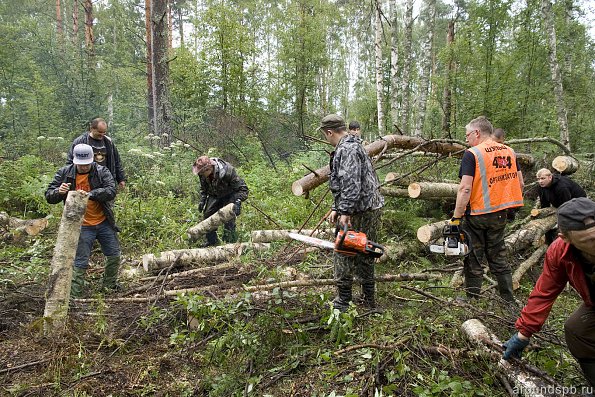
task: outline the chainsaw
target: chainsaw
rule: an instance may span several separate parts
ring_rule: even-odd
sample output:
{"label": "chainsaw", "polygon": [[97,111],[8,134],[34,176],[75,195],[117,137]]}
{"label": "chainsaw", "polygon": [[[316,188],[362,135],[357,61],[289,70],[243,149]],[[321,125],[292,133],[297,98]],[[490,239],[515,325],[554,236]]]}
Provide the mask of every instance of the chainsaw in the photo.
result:
{"label": "chainsaw", "polygon": [[435,253],[443,254],[447,256],[467,256],[470,252],[470,247],[469,249],[470,240],[466,232],[465,233],[459,225],[448,224],[444,226],[442,233],[442,243],[430,245],[430,252]]}
{"label": "chainsaw", "polygon": [[337,232],[335,242],[320,239],[296,233],[288,233],[289,237],[295,240],[303,242],[313,246],[333,250],[338,253],[348,256],[354,256],[358,254],[368,255],[374,258],[380,258],[384,253],[384,246],[368,240],[366,234],[362,232],[357,232],[353,230],[349,230],[346,224],[343,229]]}

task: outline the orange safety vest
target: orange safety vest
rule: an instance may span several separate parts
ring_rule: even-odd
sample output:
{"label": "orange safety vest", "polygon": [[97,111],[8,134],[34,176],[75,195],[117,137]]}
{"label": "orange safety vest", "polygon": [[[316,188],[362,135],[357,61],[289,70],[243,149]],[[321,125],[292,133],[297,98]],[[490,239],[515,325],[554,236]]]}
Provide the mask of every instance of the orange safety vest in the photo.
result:
{"label": "orange safety vest", "polygon": [[478,215],[496,212],[505,209],[523,206],[523,200],[516,162],[516,156],[513,150],[507,146],[491,140],[488,140],[468,149],[475,156],[475,175],[473,181],[470,202],[471,211],[469,215]]}

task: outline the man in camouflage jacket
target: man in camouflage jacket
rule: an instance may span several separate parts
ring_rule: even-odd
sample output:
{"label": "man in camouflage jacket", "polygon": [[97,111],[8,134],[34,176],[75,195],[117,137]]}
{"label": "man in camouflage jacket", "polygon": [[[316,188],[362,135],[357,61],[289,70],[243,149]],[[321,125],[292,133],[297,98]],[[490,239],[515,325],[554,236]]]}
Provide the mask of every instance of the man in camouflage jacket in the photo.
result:
{"label": "man in camouflage jacket", "polygon": [[[376,241],[384,200],[378,190],[380,184],[370,159],[363,147],[361,139],[356,136],[348,134],[344,119],[337,115],[331,114],[322,119],[320,127],[328,142],[335,146],[335,151],[331,153],[329,186],[334,198],[334,202],[329,220],[341,228],[347,225],[354,230],[364,232],[369,240]],[[337,285],[338,295],[333,302],[334,307],[342,311],[347,309],[352,298],[352,287],[354,274],[361,283],[363,303],[369,307],[375,307],[374,259],[366,255],[346,256],[335,252],[334,261],[334,275]]]}
{"label": "man in camouflage jacket", "polygon": [[[207,156],[201,156],[193,163],[193,173],[199,176],[200,184],[200,194],[199,211],[203,212],[205,219],[215,214],[218,210],[233,202],[236,216],[239,216],[241,211],[241,202],[247,199],[249,191],[247,186],[243,179],[239,177],[234,167],[230,164],[218,158],[210,158]],[[237,241],[236,224],[234,219],[224,224],[224,230],[222,238],[225,242],[232,243]],[[206,234],[206,242],[205,246],[213,246],[219,243],[216,230]]]}

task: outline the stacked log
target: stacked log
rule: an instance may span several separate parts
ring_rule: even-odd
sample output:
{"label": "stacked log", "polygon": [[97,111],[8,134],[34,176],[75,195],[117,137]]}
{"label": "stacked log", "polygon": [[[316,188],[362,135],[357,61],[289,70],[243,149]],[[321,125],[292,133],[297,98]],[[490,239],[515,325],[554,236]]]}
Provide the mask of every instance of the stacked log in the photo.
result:
{"label": "stacked log", "polygon": [[566,175],[574,173],[578,170],[580,165],[577,159],[569,156],[556,156],[552,162],[552,167],[559,172],[564,175]]}
{"label": "stacked log", "polygon": [[506,248],[509,253],[517,252],[532,246],[537,246],[541,244],[541,240],[544,234],[555,226],[557,221],[556,216],[553,214],[543,218],[534,219],[529,222],[520,229],[514,232],[505,238],[505,242]]}
{"label": "stacked log", "polygon": [[234,210],[234,204],[230,203],[216,212],[216,213],[187,230],[188,237],[191,242],[195,242],[207,233],[211,231],[216,230],[220,225],[233,220],[236,216]]}
{"label": "stacked log", "polygon": [[60,330],[64,325],[67,314],[71,287],[72,269],[80,235],[80,231],[88,200],[88,194],[77,191],[69,191],[66,199],[52,259],[50,276],[46,293],[46,302],[44,312],[44,332],[49,333]]}
{"label": "stacked log", "polygon": [[228,260],[233,256],[240,255],[247,250],[262,251],[270,248],[270,244],[258,243],[242,243],[240,244],[229,244],[220,246],[204,248],[175,250],[163,252],[158,256],[151,254],[142,255],[143,267],[147,272],[153,272],[171,266],[187,266],[192,264],[207,263],[211,264]]}
{"label": "stacked log", "polygon": [[409,185],[408,190],[409,197],[423,199],[440,199],[447,198],[456,199],[458,189],[459,185],[450,183],[428,182],[416,182]]}

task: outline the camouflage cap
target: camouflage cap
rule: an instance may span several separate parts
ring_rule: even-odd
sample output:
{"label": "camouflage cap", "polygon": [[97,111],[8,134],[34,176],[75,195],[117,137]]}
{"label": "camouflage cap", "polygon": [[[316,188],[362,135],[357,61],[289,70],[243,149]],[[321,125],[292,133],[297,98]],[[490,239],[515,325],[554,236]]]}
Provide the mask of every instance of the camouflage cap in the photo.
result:
{"label": "camouflage cap", "polygon": [[197,158],[193,164],[192,168],[193,174],[198,175],[207,170],[213,163],[211,159],[207,156],[200,156],[202,157]]}
{"label": "camouflage cap", "polygon": [[339,129],[343,128],[344,130],[346,127],[345,120],[340,116],[336,114],[329,114],[322,119],[320,124],[319,129],[323,130],[330,129]]}
{"label": "camouflage cap", "polygon": [[562,232],[578,230],[584,230],[594,225],[595,223],[589,224],[590,225],[585,224],[585,220],[589,218],[595,218],[595,202],[585,197],[578,198],[575,198],[564,203],[558,208],[558,226]]}

